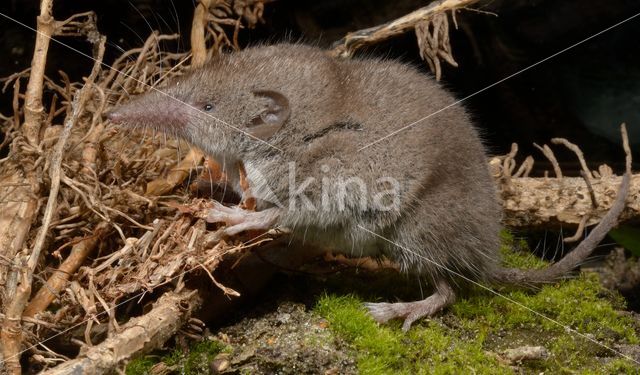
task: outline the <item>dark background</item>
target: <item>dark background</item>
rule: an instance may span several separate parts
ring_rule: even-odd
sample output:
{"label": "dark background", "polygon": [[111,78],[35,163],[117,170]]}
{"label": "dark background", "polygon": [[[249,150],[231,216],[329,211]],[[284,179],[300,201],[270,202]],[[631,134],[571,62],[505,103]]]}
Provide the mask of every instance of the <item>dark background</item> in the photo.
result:
{"label": "dark background", "polygon": [[[506,154],[512,141],[520,145],[520,160],[529,153],[535,157],[537,175],[549,168],[541,154],[532,147],[532,142],[547,143],[551,137],[565,137],[581,146],[591,167],[606,162],[620,173],[624,157],[620,144],[619,124],[626,121],[633,147],[638,150],[640,141],[640,16],[534,67],[467,100],[464,104],[474,116],[491,154]],[[633,0],[586,1],[582,0],[496,0],[480,2],[476,7],[498,15],[462,10],[457,17],[460,28],[451,30],[452,48],[460,68],[445,67],[442,82],[460,98],[473,93],[640,12],[640,2]],[[241,32],[241,45],[286,39],[300,40],[328,47],[347,32],[383,23],[425,5],[430,1],[324,0],[305,2],[290,0],[277,0],[266,5],[264,26]],[[99,28],[109,39],[106,62],[112,61],[121,51],[140,46],[153,28],[166,33],[180,32],[184,36],[180,42],[162,45],[168,50],[187,50],[193,1],[148,0],[76,1],[57,0],[54,7],[54,17],[63,19],[77,12],[92,10],[98,14]],[[35,32],[0,16],[0,77],[29,67]],[[89,59],[52,42],[47,67],[49,76],[57,80],[61,68],[75,80],[88,73],[91,66]],[[420,66],[428,73],[427,65],[419,59],[415,35],[411,33],[371,48],[363,53],[397,58]],[[4,0],[0,4],[0,12],[33,28],[40,1]],[[577,158],[555,145],[556,153],[567,175],[577,175]],[[63,42],[90,54],[90,45],[78,38],[63,38]],[[11,92],[0,96],[0,112],[10,114]],[[636,150],[635,159],[640,160]]]}

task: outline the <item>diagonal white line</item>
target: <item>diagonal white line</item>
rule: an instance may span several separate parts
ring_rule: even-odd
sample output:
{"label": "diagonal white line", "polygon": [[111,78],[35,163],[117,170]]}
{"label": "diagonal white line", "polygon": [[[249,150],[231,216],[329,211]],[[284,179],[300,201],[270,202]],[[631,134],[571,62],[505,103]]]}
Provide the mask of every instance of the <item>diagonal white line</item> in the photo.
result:
{"label": "diagonal white line", "polygon": [[[359,225],[359,227],[367,232],[432,263],[441,268],[515,304],[567,330],[631,361],[640,365],[638,361],[580,332],[526,306],[490,288],[470,279],[411,250],[393,242]],[[525,68],[502,79],[439,110],[427,116],[393,132],[359,149],[359,151],[392,136],[426,119],[466,100],[507,80],[581,44],[637,17],[640,13],[638,13],[609,27],[558,52]],[[205,112],[166,93],[121,71],[101,61],[103,66],[132,79],[182,104],[200,112],[223,124],[252,138],[266,144],[275,149],[282,151],[281,149]],[[95,61],[93,57],[56,39],[52,38],[25,24],[0,12],[0,15],[24,27],[47,37],[51,40],[88,58]],[[16,355],[20,355],[42,343],[46,342],[71,330],[85,323],[92,318],[106,314],[106,310],[86,320],[53,335],[25,349]],[[114,306],[111,310],[142,296],[146,290]],[[177,278],[193,270],[189,269],[173,278]]]}
{"label": "diagonal white line", "polygon": [[[101,65],[126,77],[130,78],[139,83],[171,99],[203,114],[251,138],[267,145],[283,153],[283,150],[243,130],[193,106],[158,89],[130,75],[103,62],[100,62]],[[15,19],[1,12],[0,11],[0,16],[12,21],[26,28],[50,39],[50,40],[94,61],[95,63],[96,59],[89,55],[67,44],[45,34],[38,30]]]}
{"label": "diagonal white line", "polygon": [[448,105],[424,117],[398,129],[358,149],[360,151],[380,142],[401,132],[435,115],[461,103],[472,97],[485,91],[528,70],[553,58],[590,40],[631,20],[639,16],[640,16],[640,12],[601,31],[586,38],[547,57],[512,74],[471,94]]}
{"label": "diagonal white line", "polygon": [[368,233],[418,257],[425,260],[446,271],[465,280],[490,292],[526,310],[536,315],[561,327],[570,332],[594,343],[610,351],[635,363],[640,365],[640,362],[631,357],[620,352],[600,342],[593,338],[555,320],[499,292],[476,281],[471,279],[432,260],[419,253],[392,241],[358,224],[358,227]]}

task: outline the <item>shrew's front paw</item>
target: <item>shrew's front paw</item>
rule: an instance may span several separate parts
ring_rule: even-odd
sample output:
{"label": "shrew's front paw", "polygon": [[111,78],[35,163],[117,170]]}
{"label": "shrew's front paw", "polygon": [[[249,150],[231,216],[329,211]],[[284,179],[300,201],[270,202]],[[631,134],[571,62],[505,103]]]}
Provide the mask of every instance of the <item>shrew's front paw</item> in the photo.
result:
{"label": "shrew's front paw", "polygon": [[223,222],[227,225],[223,232],[228,236],[232,236],[244,231],[251,230],[266,231],[272,228],[276,222],[279,216],[279,211],[275,208],[271,208],[261,211],[251,211],[243,209],[237,206],[231,207],[227,207],[215,201],[213,206],[210,210],[206,219],[208,222],[215,223]]}

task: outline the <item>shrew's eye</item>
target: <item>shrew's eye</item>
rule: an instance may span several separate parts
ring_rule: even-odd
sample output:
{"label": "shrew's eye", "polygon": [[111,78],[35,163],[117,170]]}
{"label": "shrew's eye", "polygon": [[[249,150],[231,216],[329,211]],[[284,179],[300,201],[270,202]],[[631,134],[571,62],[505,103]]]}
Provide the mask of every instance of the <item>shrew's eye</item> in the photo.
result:
{"label": "shrew's eye", "polygon": [[205,104],[203,107],[203,109],[205,112],[209,112],[213,109],[213,105],[209,104]]}

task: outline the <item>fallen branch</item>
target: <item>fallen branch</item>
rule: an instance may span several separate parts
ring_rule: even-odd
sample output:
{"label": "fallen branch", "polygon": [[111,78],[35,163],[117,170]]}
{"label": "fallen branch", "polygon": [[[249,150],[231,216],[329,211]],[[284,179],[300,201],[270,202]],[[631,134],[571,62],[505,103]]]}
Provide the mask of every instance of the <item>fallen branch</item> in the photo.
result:
{"label": "fallen branch", "polygon": [[[589,217],[585,225],[591,225],[597,223],[609,209],[615,197],[616,190],[620,183],[621,177],[614,176],[604,177],[597,180],[592,180],[593,191],[598,203],[597,209],[593,208],[589,190],[581,177],[564,177],[561,181],[557,179],[531,178],[511,178],[509,193],[503,197],[504,215],[503,221],[506,226],[524,228],[538,227],[547,228],[557,228],[568,225],[570,226],[579,225],[585,215]],[[627,206],[621,217],[622,221],[640,216],[640,175],[636,174],[632,176]]]}
{"label": "fallen branch", "polygon": [[[490,160],[489,167],[500,189],[504,208],[503,222],[506,226],[521,228],[541,227],[551,229],[555,229],[566,225],[578,227],[575,235],[568,238],[567,241],[576,241],[586,226],[597,223],[609,209],[615,197],[621,178],[614,176],[610,167],[602,165],[598,168],[599,172],[590,173],[582,152],[578,146],[563,138],[553,138],[552,143],[565,146],[576,154],[582,167],[581,177],[564,177],[552,149],[546,145],[541,146],[534,144],[552,164],[557,178],[551,179],[547,177],[541,178],[517,177],[512,175],[515,165],[515,159],[518,148],[516,144],[512,144],[511,150],[507,155],[496,157]],[[626,208],[621,215],[621,221],[640,216],[640,175],[632,175]],[[528,155],[520,169],[530,168],[532,161]],[[622,142],[625,154],[630,155],[631,151],[627,142]],[[625,141],[627,136],[625,124],[621,124],[621,131]],[[626,170],[631,170],[631,166],[626,164]]]}
{"label": "fallen branch", "polygon": [[451,11],[455,21],[455,11],[470,6],[480,0],[439,0],[390,22],[369,28],[348,33],[345,37],[334,43],[330,55],[348,58],[353,56],[356,51],[368,45],[375,44],[415,29],[419,44],[421,57],[428,63],[437,80],[441,77],[440,59],[444,60],[453,66],[457,66],[451,52],[451,47],[449,43],[449,27],[446,12]]}
{"label": "fallen branch", "polygon": [[205,63],[207,56],[205,33],[207,22],[206,16],[207,16],[212,0],[200,0],[195,7],[190,37],[192,53],[192,66],[196,67],[201,66]]}
{"label": "fallen branch", "polygon": [[135,356],[159,348],[181,328],[191,317],[192,313],[199,308],[201,301],[196,291],[185,290],[178,292],[170,292],[163,294],[148,313],[140,317],[133,318],[128,322],[120,327],[120,331],[114,336],[107,339],[98,345],[88,348],[78,357],[42,373],[51,375],[74,374],[95,374],[112,373],[113,369]]}

